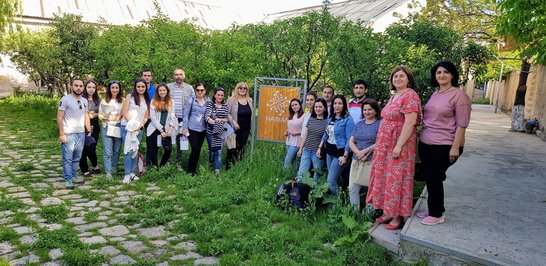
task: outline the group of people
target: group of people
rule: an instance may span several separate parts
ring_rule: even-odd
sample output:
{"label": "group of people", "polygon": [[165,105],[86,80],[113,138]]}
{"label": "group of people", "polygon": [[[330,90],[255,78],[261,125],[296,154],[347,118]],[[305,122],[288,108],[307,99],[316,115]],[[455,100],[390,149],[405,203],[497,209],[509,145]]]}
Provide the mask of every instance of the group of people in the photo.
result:
{"label": "group of people", "polygon": [[[382,108],[376,100],[367,97],[368,86],[364,80],[355,80],[353,90],[354,98],[349,101],[342,95],[336,95],[332,86],[324,86],[321,99],[315,92],[306,93],[305,107],[297,97],[290,101],[286,140],[287,151],[283,167],[288,168],[300,157],[296,179],[300,180],[305,173],[314,172],[313,178],[316,182],[321,174],[326,177],[331,193],[336,196],[340,187],[348,187],[351,205],[361,208],[361,190],[366,190],[365,202],[383,211],[383,215],[375,220],[390,230],[401,229],[404,217],[410,216],[413,202],[413,182],[417,153],[421,161],[421,173],[425,177],[428,194],[428,212],[417,213],[425,225],[444,223],[445,217],[443,182],[448,168],[455,163],[463,151],[465,131],[470,119],[470,98],[458,86],[459,75],[454,64],[448,61],[440,61],[431,70],[431,85],[437,88],[423,109],[415,87],[414,77],[410,69],[404,66],[395,67],[390,76],[389,85],[392,95]],[[224,88],[218,87],[213,90],[212,99],[207,99],[205,86],[201,83],[192,86],[184,82],[185,73],[181,68],[173,71],[174,82],[155,86],[152,82],[152,72],[146,69],[141,72],[141,78],[136,80],[131,91],[124,97],[120,81],[112,80],[106,86],[104,100],[98,96],[96,81],[71,80],[72,92],[62,98],[58,108],[57,121],[62,149],[63,174],[67,189],[85,181],[76,175],[79,166],[84,176],[101,173],[98,163],[96,149],[99,133],[102,137],[104,169],[106,177],[110,178],[117,167],[123,145],[124,184],[139,180],[137,168],[141,135],[146,132],[146,162],[159,168],[169,161],[172,149],[176,146],[176,162],[181,162],[181,150],[191,150],[186,171],[195,176],[203,142],[207,139],[209,151],[209,163],[214,172],[220,173],[222,161],[222,147],[227,146],[226,169],[243,158],[246,144],[253,131],[255,113],[246,82],[238,82],[227,101]],[[163,154],[158,164],[158,148],[163,147]],[[422,125],[419,136],[415,128]],[[86,162],[91,160],[91,170]],[[327,172],[322,171],[325,163]]]}
{"label": "group of people", "polygon": [[[120,156],[123,152],[124,175],[123,183],[130,183],[139,180],[138,159],[142,156],[139,152],[142,136],[145,131],[146,150],[145,159],[147,164],[156,167],[161,167],[169,161],[173,147],[176,147],[176,161],[178,165],[181,161],[181,150],[191,150],[186,171],[195,176],[203,143],[207,138],[209,150],[209,164],[216,173],[220,172],[222,147],[227,146],[226,169],[244,157],[244,151],[249,137],[252,132],[254,113],[252,101],[248,93],[248,85],[244,82],[238,82],[231,96],[225,101],[225,91],[220,86],[214,89],[212,99],[207,99],[205,86],[200,82],[194,87],[184,82],[185,70],[177,69],[173,71],[174,83],[153,85],[151,71],[146,69],[141,72],[141,78],[135,81],[131,91],[124,97],[121,82],[112,79],[105,87],[105,97],[101,100],[98,94],[98,84],[92,80],[84,81],[75,77],[71,82],[71,93],[61,98],[57,114],[57,122],[62,151],[63,174],[67,188],[73,189],[75,184],[84,183],[84,179],[77,176],[78,165],[84,177],[103,173],[98,164],[96,149],[100,134],[102,138],[104,171],[107,178],[112,178],[114,172],[117,168]],[[161,146],[164,152],[159,160],[158,156]],[[91,170],[88,164],[88,158],[91,163]]]}
{"label": "group of people", "polygon": [[[381,110],[378,101],[367,97],[368,85],[362,80],[355,81],[353,89],[354,99],[348,102],[343,95],[335,95],[333,88],[325,85],[322,94],[323,98],[318,98],[315,92],[308,93],[305,100],[307,111],[303,110],[302,103],[297,99],[291,99],[289,106],[288,129],[285,133],[287,152],[284,163],[285,169],[295,162],[296,155],[301,157],[296,178],[301,181],[303,174],[314,171],[313,180],[317,181],[325,164],[328,171],[323,174],[329,183],[330,193],[336,196],[340,186],[348,187],[350,203],[360,209],[361,189],[366,190],[365,202],[382,211],[383,215],[375,220],[380,223],[385,223],[388,230],[401,229],[404,218],[410,216],[413,202],[413,184],[417,155],[421,161],[421,173],[425,177],[428,194],[428,211],[417,213],[423,225],[436,225],[445,221],[444,194],[443,186],[448,168],[455,163],[463,151],[465,139],[465,131],[469,123],[471,106],[470,100],[466,93],[458,87],[459,74],[454,64],[448,61],[440,61],[431,70],[431,86],[437,88],[423,109],[419,96],[416,92],[414,77],[410,69],[405,66],[396,67],[390,75],[389,88],[393,93]],[[418,124],[422,126],[419,136],[417,130]]]}

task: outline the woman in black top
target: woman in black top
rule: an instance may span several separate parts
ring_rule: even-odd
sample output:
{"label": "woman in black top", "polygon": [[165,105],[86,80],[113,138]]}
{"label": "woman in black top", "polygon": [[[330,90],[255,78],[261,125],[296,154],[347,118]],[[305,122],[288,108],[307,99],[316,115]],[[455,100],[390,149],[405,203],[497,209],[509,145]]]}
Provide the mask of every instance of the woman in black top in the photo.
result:
{"label": "woman in black top", "polygon": [[[94,80],[89,80],[85,83],[84,88],[85,88],[81,96],[88,100],[88,110],[92,131],[91,135],[95,141],[95,143],[84,147],[81,158],[79,162],[80,169],[85,177],[88,177],[92,174],[96,175],[101,174],[97,159],[96,148],[100,131],[100,128],[98,116],[98,112],[100,104],[100,99],[97,92],[97,84]],[[89,169],[87,161],[88,157],[94,170],[89,171]]]}
{"label": "woman in black top", "polygon": [[249,86],[244,82],[239,82],[233,91],[232,96],[228,99],[227,103],[229,114],[232,116],[235,133],[235,137],[228,137],[226,140],[226,145],[228,149],[226,164],[226,168],[228,168],[235,163],[236,160],[242,160],[244,156],[244,150],[249,138],[251,133],[252,135],[254,115],[252,101],[248,93]]}

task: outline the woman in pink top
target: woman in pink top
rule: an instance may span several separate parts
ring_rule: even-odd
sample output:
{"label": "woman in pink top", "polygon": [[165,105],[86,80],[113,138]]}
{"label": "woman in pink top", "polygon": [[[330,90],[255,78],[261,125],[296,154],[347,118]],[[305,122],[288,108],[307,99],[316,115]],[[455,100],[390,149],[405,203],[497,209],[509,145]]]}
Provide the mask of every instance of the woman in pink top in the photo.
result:
{"label": "woman in pink top", "polygon": [[290,101],[289,109],[288,124],[288,128],[285,132],[285,136],[287,136],[286,142],[287,152],[284,163],[284,169],[288,168],[294,160],[299,149],[301,140],[301,134],[304,117],[303,114],[304,114],[301,101],[295,98]]}
{"label": "woman in pink top", "polygon": [[448,61],[439,61],[431,70],[431,85],[438,88],[432,95],[424,109],[423,127],[420,135],[418,148],[422,166],[421,170],[425,178],[428,194],[428,212],[418,212],[417,217],[425,218],[420,222],[425,225],[434,225],[444,222],[444,195],[443,182],[446,178],[446,172],[449,167],[456,162],[463,151],[465,136],[465,131],[469,123],[471,106],[469,98],[464,91],[457,87],[459,75],[454,64]]}

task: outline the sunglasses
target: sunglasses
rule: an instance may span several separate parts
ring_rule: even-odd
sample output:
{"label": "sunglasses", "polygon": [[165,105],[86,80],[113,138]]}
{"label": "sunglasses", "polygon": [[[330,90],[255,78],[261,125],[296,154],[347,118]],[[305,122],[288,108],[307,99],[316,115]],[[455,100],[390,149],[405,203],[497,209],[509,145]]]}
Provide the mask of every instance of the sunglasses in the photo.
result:
{"label": "sunglasses", "polygon": [[120,81],[116,80],[113,80],[109,81],[108,85],[117,84],[119,85],[120,83]]}
{"label": "sunglasses", "polygon": [[80,100],[78,100],[77,103],[79,104],[79,108],[80,110],[84,108],[83,107]]}

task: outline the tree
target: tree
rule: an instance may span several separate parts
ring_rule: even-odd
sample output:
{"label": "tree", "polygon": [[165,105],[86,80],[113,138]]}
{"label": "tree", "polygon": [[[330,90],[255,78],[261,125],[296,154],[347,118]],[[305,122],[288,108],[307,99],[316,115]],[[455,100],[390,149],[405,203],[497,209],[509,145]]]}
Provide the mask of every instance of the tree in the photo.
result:
{"label": "tree", "polygon": [[465,37],[479,42],[496,42],[495,24],[495,20],[499,13],[496,8],[495,1],[487,0],[427,0],[425,5],[419,13],[413,15],[411,19],[431,22],[437,26],[452,28]]}
{"label": "tree", "polygon": [[518,48],[522,49],[521,57],[534,57],[536,63],[546,64],[546,15],[546,2],[539,0],[498,0],[498,6],[501,12],[497,20],[497,29],[499,34],[504,35],[518,43]]}
{"label": "tree", "polygon": [[19,11],[20,13],[21,4],[20,0],[3,0],[1,1],[0,2],[0,32],[4,32],[4,31],[9,24],[17,14]]}

